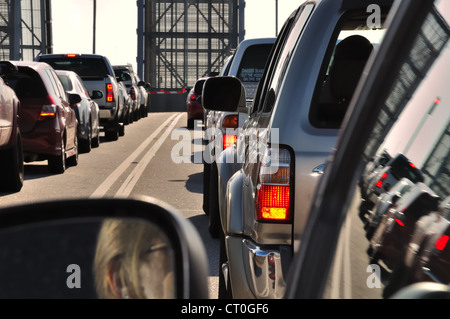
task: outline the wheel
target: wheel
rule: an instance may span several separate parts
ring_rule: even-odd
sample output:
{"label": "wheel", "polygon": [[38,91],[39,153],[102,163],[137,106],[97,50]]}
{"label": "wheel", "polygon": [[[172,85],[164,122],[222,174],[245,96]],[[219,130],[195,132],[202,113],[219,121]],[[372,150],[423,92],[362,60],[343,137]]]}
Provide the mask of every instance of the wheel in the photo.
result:
{"label": "wheel", "polygon": [[78,139],[77,135],[75,135],[75,139],[74,143],[75,147],[75,154],[68,158],[67,159],[67,165],[72,166],[77,166],[78,164]]}
{"label": "wheel", "polygon": [[203,210],[206,215],[210,214],[209,213],[209,203],[210,183],[210,174],[211,164],[204,162],[203,165]]}
{"label": "wheel", "polygon": [[79,142],[80,152],[83,153],[88,153],[91,151],[92,145],[92,128],[90,124],[89,126],[89,130],[87,139],[81,139]]}
{"label": "wheel", "polygon": [[97,127],[96,132],[96,133],[95,137],[92,138],[91,145],[92,148],[96,148],[99,147],[100,143],[100,131],[99,127]]}
{"label": "wheel", "polygon": [[187,128],[189,129],[193,129],[194,127],[194,119],[188,119],[187,122]]}
{"label": "wheel", "polygon": [[19,130],[17,130],[16,143],[13,148],[8,149],[0,151],[0,189],[3,191],[12,192],[16,192],[20,191],[23,185],[24,177],[24,173],[23,152],[21,135]]}
{"label": "wheel", "polygon": [[119,136],[119,132],[116,123],[105,128],[105,135],[106,139],[110,141],[114,141],[118,140]]}
{"label": "wheel", "polygon": [[225,237],[222,231],[220,234],[220,241],[219,264],[219,277],[218,298],[221,299],[231,299],[233,298],[231,285],[230,278],[229,269],[226,273],[227,277],[225,281],[225,276],[222,267],[223,264],[228,262],[226,253],[225,244]]}
{"label": "wheel", "polygon": [[221,227],[220,222],[220,214],[218,196],[218,175],[217,166],[214,162],[211,166],[210,186],[209,203],[209,232],[213,238],[218,238],[220,231]]}
{"label": "wheel", "polygon": [[63,174],[66,168],[66,159],[65,148],[65,144],[64,137],[61,142],[61,150],[59,155],[53,155],[49,156],[48,161],[48,169],[50,173],[55,174]]}
{"label": "wheel", "polygon": [[118,128],[119,136],[124,136],[125,134],[125,125],[122,124],[118,124]]}

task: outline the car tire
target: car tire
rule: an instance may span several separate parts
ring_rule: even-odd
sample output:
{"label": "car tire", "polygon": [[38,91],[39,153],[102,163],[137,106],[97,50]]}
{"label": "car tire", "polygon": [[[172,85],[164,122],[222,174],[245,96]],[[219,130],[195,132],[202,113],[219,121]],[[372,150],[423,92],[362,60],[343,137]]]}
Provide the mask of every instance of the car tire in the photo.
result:
{"label": "car tire", "polygon": [[220,214],[218,198],[218,172],[216,162],[211,165],[210,187],[209,202],[209,232],[213,238],[218,238],[220,231],[221,227],[220,222]]}
{"label": "car tire", "polygon": [[77,166],[78,164],[78,154],[79,156],[78,147],[78,138],[76,134],[75,136],[75,142],[74,140],[75,148],[75,154],[68,158],[67,159],[67,165],[70,166]]}
{"label": "car tire", "polygon": [[92,145],[92,128],[90,124],[89,126],[89,130],[87,138],[79,140],[79,145],[81,154],[82,153],[88,153],[91,151]]}
{"label": "car tire", "polygon": [[4,150],[0,151],[0,190],[10,192],[16,192],[20,191],[23,185],[24,177],[24,168],[23,155],[22,140],[21,135],[19,130],[17,130],[16,142],[14,147]]}
{"label": "car tire", "polygon": [[210,183],[210,174],[211,164],[204,162],[203,165],[203,210],[206,215],[210,214],[209,213],[209,203]]}
{"label": "car tire", "polygon": [[187,128],[189,129],[193,129],[194,127],[194,119],[189,119],[188,117],[187,124]]}
{"label": "car tire", "polygon": [[105,135],[106,139],[110,141],[114,141],[118,140],[119,136],[119,134],[118,130],[117,125],[112,125],[108,127],[106,127],[105,131]]}
{"label": "car tire", "polygon": [[48,157],[48,169],[50,173],[55,174],[63,174],[66,168],[66,159],[65,148],[65,144],[64,137],[61,142],[61,150],[59,155],[52,155]]}
{"label": "car tire", "polygon": [[[228,270],[226,281],[224,275],[222,268],[222,265],[228,261],[227,258],[225,244],[225,236],[222,231],[220,234],[220,239],[219,262],[219,277],[218,294],[218,298],[221,299],[232,299],[233,297],[230,278],[229,272]],[[228,287],[227,288],[226,282],[228,283]]]}

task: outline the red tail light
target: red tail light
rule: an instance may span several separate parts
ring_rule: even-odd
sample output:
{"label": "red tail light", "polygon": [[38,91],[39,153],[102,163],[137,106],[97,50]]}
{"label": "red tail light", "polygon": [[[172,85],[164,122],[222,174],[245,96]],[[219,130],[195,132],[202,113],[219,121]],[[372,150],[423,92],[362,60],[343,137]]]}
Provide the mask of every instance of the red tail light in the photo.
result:
{"label": "red tail light", "polygon": [[257,185],[256,208],[256,217],[258,221],[290,221],[290,153],[285,149],[278,149],[278,155],[273,149],[269,149],[263,156],[259,177],[259,184]]}
{"label": "red tail light", "polygon": [[448,242],[449,238],[449,236],[447,235],[442,235],[435,243],[435,248],[440,251],[444,250]]}
{"label": "red tail light", "polygon": [[39,117],[39,120],[42,120],[56,117],[57,107],[54,102],[52,98],[49,95],[45,105],[42,106]]}
{"label": "red tail light", "polygon": [[106,97],[106,101],[109,102],[113,102],[114,100],[114,96],[113,85],[111,84],[107,84],[106,87],[106,93],[107,91]]}
{"label": "red tail light", "polygon": [[377,181],[376,186],[376,187],[381,188],[385,179],[386,179],[388,175],[387,173],[383,173],[380,179],[380,180]]}
{"label": "red tail light", "polygon": [[406,226],[405,225],[400,219],[395,219],[395,220],[399,226],[400,225],[402,227]]}
{"label": "red tail light", "polygon": [[134,88],[131,88],[130,91],[130,96],[132,100],[135,100],[136,98],[136,93]]}
{"label": "red tail light", "polygon": [[[234,129],[238,127],[238,116],[236,115],[229,115],[224,117],[223,121],[222,126],[224,129],[228,129],[232,128]],[[223,137],[223,150],[233,145],[237,139],[237,135],[235,134],[224,134]]]}

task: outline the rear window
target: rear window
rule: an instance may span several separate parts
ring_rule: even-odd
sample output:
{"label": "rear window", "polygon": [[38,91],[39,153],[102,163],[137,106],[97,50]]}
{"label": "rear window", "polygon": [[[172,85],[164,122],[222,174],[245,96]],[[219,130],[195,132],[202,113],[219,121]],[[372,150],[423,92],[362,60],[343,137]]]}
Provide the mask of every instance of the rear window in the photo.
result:
{"label": "rear window", "polygon": [[41,78],[38,73],[33,70],[29,68],[25,68],[19,67],[19,72],[5,76],[3,78],[6,84],[14,90],[16,94],[19,99],[30,98],[42,98],[47,96],[47,92]]}
{"label": "rear window", "polygon": [[45,62],[52,66],[56,70],[66,70],[73,71],[82,77],[96,77],[101,76],[103,77],[109,75],[108,69],[103,59],[99,58],[81,58],[77,57],[71,58],[66,58],[40,57],[39,62]]}
{"label": "rear window", "polygon": [[260,44],[251,46],[245,51],[238,70],[237,77],[243,82],[250,82],[257,83],[262,77],[267,60],[268,57],[272,48],[273,44]]}

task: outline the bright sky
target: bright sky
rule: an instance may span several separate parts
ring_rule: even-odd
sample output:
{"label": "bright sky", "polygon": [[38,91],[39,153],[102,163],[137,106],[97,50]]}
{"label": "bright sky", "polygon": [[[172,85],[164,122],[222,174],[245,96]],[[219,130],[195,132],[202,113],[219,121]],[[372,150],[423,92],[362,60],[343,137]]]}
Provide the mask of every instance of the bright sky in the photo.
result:
{"label": "bright sky", "polygon": [[[137,24],[137,11],[136,0],[97,0],[96,45],[96,53],[107,56],[113,64],[121,64],[132,63],[136,69],[137,36],[136,32]],[[53,47],[54,53],[93,53],[93,0],[52,0]],[[271,37],[275,36],[275,7],[276,0],[246,0],[245,18],[246,38]],[[285,20],[304,0],[278,0],[278,31],[282,26]]]}

